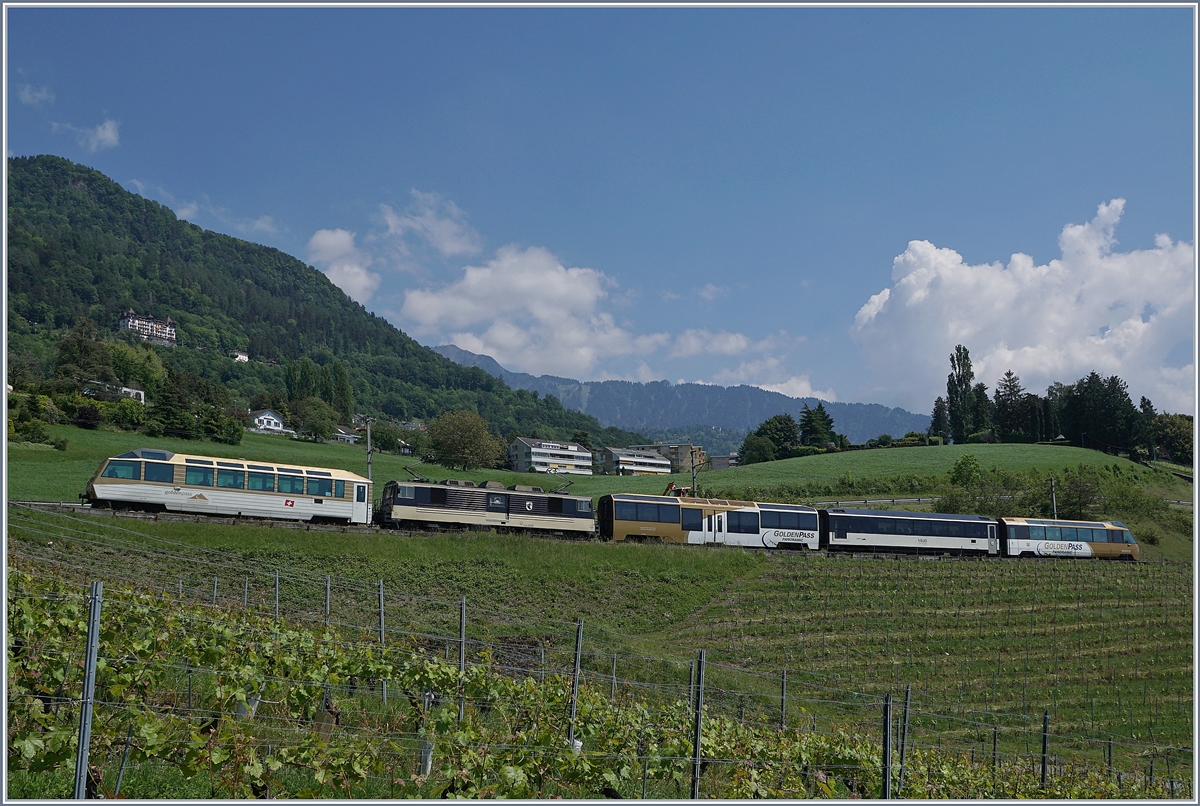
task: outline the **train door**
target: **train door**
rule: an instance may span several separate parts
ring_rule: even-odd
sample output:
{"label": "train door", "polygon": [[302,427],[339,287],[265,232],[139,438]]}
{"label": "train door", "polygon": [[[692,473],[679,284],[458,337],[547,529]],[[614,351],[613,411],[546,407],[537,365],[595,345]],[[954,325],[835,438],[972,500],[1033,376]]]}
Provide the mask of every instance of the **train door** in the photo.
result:
{"label": "train door", "polygon": [[726,514],[723,512],[718,512],[708,516],[704,520],[704,544],[710,543],[723,544],[726,542]]}
{"label": "train door", "polygon": [[988,524],[988,555],[999,555],[999,543],[997,531],[997,526],[995,523]]}
{"label": "train door", "polygon": [[368,493],[368,485],[364,484],[354,483],[354,497],[352,521],[356,523],[370,523],[370,503]]}

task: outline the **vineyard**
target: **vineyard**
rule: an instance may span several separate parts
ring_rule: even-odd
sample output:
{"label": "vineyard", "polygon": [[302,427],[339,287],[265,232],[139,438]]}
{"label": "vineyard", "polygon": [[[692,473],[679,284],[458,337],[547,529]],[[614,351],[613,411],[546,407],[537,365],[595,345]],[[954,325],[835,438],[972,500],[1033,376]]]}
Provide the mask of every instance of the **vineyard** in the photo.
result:
{"label": "vineyard", "polygon": [[[694,782],[701,797],[879,797],[883,790],[882,698],[893,695],[890,788],[901,797],[1191,797],[1192,580],[1190,566],[1044,562],[961,562],[753,555],[724,589],[680,618],[627,635],[604,621],[602,603],[579,625],[569,616],[517,607],[501,587],[464,603],[437,589],[404,590],[362,573],[354,579],[314,573],[299,562],[265,564],[254,553],[204,548],[91,519],[9,508],[9,797],[64,797],[70,794],[79,726],[89,606],[86,583],[103,580],[89,783],[95,793],[133,797],[426,797],[451,796],[686,798]],[[1043,710],[1049,713],[1047,782],[1042,783]],[[694,743],[696,699],[702,701],[699,755]],[[330,531],[327,539],[352,544],[353,535]],[[706,650],[703,667],[689,647]]]}

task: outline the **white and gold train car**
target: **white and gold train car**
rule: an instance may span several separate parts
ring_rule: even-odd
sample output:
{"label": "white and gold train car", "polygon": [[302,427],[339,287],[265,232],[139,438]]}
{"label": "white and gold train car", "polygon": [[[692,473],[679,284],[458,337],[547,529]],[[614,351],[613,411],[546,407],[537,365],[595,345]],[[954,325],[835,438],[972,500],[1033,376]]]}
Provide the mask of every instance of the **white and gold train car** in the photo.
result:
{"label": "white and gold train car", "polygon": [[178,453],[159,449],[141,448],[104,460],[81,496],[95,507],[139,509],[221,516],[239,516],[306,521],[315,520],[365,524],[371,523],[372,482],[361,476],[341,469],[279,464]]}

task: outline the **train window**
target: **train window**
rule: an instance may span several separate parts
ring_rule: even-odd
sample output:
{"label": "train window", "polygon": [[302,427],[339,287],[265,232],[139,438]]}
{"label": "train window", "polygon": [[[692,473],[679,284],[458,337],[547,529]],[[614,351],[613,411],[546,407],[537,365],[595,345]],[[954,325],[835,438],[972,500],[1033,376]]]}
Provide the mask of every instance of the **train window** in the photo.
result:
{"label": "train window", "polygon": [[165,452],[144,450],[141,453],[143,459],[162,461],[167,461],[168,457]]}
{"label": "train window", "polygon": [[279,467],[278,471],[282,473],[302,474],[302,471],[298,469]]}
{"label": "train window", "polygon": [[659,522],[678,524],[680,521],[680,509],[679,505],[662,504],[657,506],[659,507],[658,518]]}
{"label": "train window", "polygon": [[987,523],[977,522],[966,524],[967,530],[967,537],[976,538],[987,538]]}
{"label": "train window", "polygon": [[637,504],[632,502],[627,502],[617,501],[615,504],[615,519],[625,521],[633,521],[637,520]]}
{"label": "train window", "polygon": [[331,473],[326,471],[312,470],[306,471],[308,475],[331,477],[332,475]]}
{"label": "train window", "polygon": [[238,463],[223,462],[219,461],[216,463],[218,467],[231,468],[242,469],[244,465]]}
{"label": "train window", "polygon": [[745,534],[757,534],[759,531],[759,512],[740,512],[732,511],[728,513],[728,521],[727,530],[730,533]]}
{"label": "train window", "polygon": [[203,465],[212,466],[213,462],[210,460],[202,459],[186,458],[185,461],[188,464]]}
{"label": "train window", "polygon": [[278,492],[282,493],[297,494],[303,494],[304,488],[304,478],[297,476],[291,476],[280,474],[278,477]]}
{"label": "train window", "polygon": [[[1060,539],[1064,541],[1068,541],[1072,542],[1078,540],[1078,529],[1066,527],[1061,527],[1060,535]],[[1090,529],[1086,531],[1090,533]]]}
{"label": "train window", "polygon": [[760,515],[761,525],[763,529],[769,529],[788,528],[781,525],[782,516],[791,513],[781,513],[776,511],[766,510],[761,510]]}
{"label": "train window", "polygon": [[144,477],[146,481],[150,481],[172,483],[174,479],[173,466],[169,464],[154,462],[145,462]]}
{"label": "train window", "polygon": [[818,515],[814,512],[812,513],[797,513],[797,528],[804,530],[815,531],[818,529]]}
{"label": "train window", "polygon": [[576,500],[576,509],[577,513],[587,513],[592,511],[592,503],[590,499],[584,499],[580,500]]}
{"label": "train window", "polygon": [[489,493],[487,496],[487,502],[486,506],[488,511],[503,513],[507,512],[508,506],[508,496],[500,493]]}
{"label": "train window", "polygon": [[210,468],[187,467],[185,471],[185,483],[190,485],[209,486],[211,487],[213,483],[213,470]]}
{"label": "train window", "polygon": [[898,519],[894,521],[896,534],[909,535],[913,534],[913,520]]}
{"label": "train window", "polygon": [[405,499],[415,499],[415,487],[410,485],[396,485],[394,495],[394,500]]}
{"label": "train window", "polygon": [[121,461],[115,460],[109,462],[101,477],[131,480],[140,480],[141,476],[140,470],[141,466],[141,462],[131,461]]}
{"label": "train window", "polygon": [[913,534],[920,536],[932,535],[932,525],[931,521],[921,520],[912,521],[913,525]]}
{"label": "train window", "polygon": [[345,496],[345,480],[335,480],[335,486],[334,497],[341,498]]}
{"label": "train window", "polygon": [[307,495],[317,497],[331,497],[333,488],[332,479],[316,478],[309,478],[307,481]]}
{"label": "train window", "polygon": [[221,469],[217,470],[217,487],[241,489],[244,487],[244,472]]}
{"label": "train window", "polygon": [[947,536],[952,537],[965,537],[965,524],[958,522],[949,522],[947,525]]}
{"label": "train window", "polygon": [[868,522],[874,527],[869,530],[876,534],[891,534],[895,533],[895,522],[889,519],[877,519]]}
{"label": "train window", "polygon": [[265,466],[250,464],[246,465],[249,470],[253,470],[267,472],[273,472],[274,468],[270,466]]}
{"label": "train window", "polygon": [[275,477],[271,474],[248,472],[247,489],[254,491],[262,491],[273,492]]}
{"label": "train window", "polygon": [[1028,537],[1032,540],[1045,540],[1045,526],[1028,526]]}
{"label": "train window", "polygon": [[1045,540],[1058,541],[1061,537],[1061,528],[1056,526],[1049,526],[1045,527]]}
{"label": "train window", "polygon": [[1136,544],[1136,540],[1135,540],[1130,532],[1124,529],[1121,533],[1123,537],[1124,543],[1131,544]]}
{"label": "train window", "polygon": [[365,503],[366,499],[367,487],[364,485],[360,485],[357,487],[356,500],[359,503]]}
{"label": "train window", "polygon": [[[703,510],[690,508],[683,508],[681,513],[682,517],[681,522],[682,529],[686,531],[702,531]],[[767,513],[764,512],[764,518]]]}
{"label": "train window", "polygon": [[553,497],[553,496],[547,499],[547,511],[551,514],[563,514],[563,499],[559,497]]}

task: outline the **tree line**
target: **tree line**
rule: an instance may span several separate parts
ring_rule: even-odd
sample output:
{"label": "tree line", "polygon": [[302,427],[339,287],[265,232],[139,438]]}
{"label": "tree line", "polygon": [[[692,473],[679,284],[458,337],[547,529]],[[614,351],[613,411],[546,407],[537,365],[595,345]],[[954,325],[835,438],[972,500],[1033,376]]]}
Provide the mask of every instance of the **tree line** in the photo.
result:
{"label": "tree line", "polygon": [[1072,384],[1052,383],[1043,396],[1026,389],[1012,369],[1006,372],[989,398],[987,384],[976,380],[968,349],[958,344],[950,357],[950,372],[947,378],[946,395],[935,399],[928,434],[960,444],[971,442],[1039,442],[1063,439],[1078,446],[1114,453],[1127,453],[1134,461],[1166,457],[1186,466],[1192,463],[1192,415],[1158,413],[1151,400],[1143,396],[1135,406],[1125,381],[1115,375],[1106,378],[1094,371]]}

